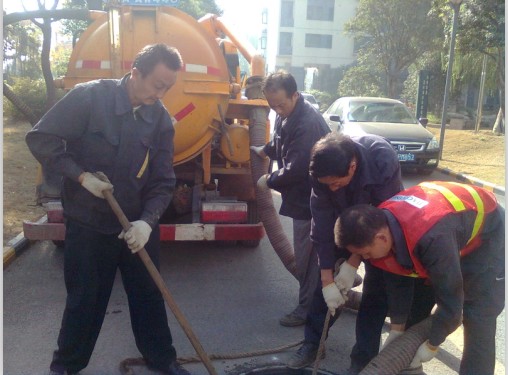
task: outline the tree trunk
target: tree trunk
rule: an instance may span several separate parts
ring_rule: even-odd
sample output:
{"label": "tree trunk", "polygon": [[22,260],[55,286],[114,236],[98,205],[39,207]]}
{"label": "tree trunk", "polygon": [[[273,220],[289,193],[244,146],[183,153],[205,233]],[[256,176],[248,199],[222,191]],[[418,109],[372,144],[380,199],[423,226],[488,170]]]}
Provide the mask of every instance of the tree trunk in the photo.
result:
{"label": "tree trunk", "polygon": [[56,100],[56,89],[54,85],[53,74],[52,76],[50,61],[51,39],[52,30],[51,23],[51,19],[44,19],[42,24],[40,25],[43,35],[43,39],[41,55],[41,66],[45,83],[47,96],[46,107],[46,111],[50,108],[55,104]]}
{"label": "tree trunk", "polygon": [[505,130],[504,123],[504,117],[503,112],[501,107],[500,106],[496,120],[493,127],[493,133],[497,135],[501,135],[504,134],[504,128]]}

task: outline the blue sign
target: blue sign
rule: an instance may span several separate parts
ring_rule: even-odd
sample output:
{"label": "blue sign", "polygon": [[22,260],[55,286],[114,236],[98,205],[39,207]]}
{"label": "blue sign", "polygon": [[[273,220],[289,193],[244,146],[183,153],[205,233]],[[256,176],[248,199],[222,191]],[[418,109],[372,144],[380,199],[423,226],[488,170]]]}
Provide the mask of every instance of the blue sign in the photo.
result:
{"label": "blue sign", "polygon": [[174,7],[179,5],[180,0],[123,0],[121,1],[123,5],[140,6],[170,6]]}

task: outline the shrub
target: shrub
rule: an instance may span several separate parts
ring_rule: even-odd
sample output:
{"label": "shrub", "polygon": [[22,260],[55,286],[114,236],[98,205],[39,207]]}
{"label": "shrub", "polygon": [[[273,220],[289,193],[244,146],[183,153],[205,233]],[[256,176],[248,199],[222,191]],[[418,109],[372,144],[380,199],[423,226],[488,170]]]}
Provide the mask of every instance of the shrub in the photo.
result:
{"label": "shrub", "polygon": [[[38,119],[46,112],[46,88],[44,80],[42,78],[36,80],[26,77],[11,76],[9,84],[11,89],[33,112]],[[9,117],[15,120],[25,120],[26,118],[24,114],[20,111],[4,96],[3,99],[3,113],[5,117]],[[62,97],[64,94],[63,90],[57,90],[57,100]]]}

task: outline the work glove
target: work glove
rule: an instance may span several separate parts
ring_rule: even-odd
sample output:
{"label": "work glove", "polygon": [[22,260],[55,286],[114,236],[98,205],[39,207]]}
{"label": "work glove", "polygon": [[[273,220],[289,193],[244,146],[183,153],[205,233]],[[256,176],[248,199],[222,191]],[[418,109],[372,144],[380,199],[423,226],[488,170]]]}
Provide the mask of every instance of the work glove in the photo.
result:
{"label": "work glove", "polygon": [[398,337],[402,335],[405,332],[391,329],[388,336],[381,347],[380,350],[381,351],[390,343]]}
{"label": "work glove", "polygon": [[267,184],[267,181],[270,175],[269,174],[265,174],[260,177],[257,182],[257,187],[262,190],[265,189],[265,190],[270,188],[268,186]]}
{"label": "work glove", "polygon": [[103,190],[109,190],[113,191],[113,185],[109,181],[105,174],[101,172],[97,172],[93,174],[89,172],[83,172],[83,177],[81,183],[82,186],[96,197],[104,199]]}
{"label": "work glove", "polygon": [[337,287],[335,283],[331,283],[326,286],[322,288],[323,296],[330,312],[331,312],[332,316],[335,315],[335,310],[341,306],[345,304],[346,301],[340,291]]}
{"label": "work glove", "polygon": [[152,229],[149,224],[142,220],[138,220],[131,223],[131,227],[125,232],[123,229],[118,238],[126,241],[129,248],[133,254],[137,252],[143,248],[147,243],[151,233]]}
{"label": "work glove", "polygon": [[250,149],[255,152],[258,157],[262,158],[266,158],[267,156],[265,152],[264,151],[264,146],[250,146]]}
{"label": "work glove", "polygon": [[429,346],[429,341],[427,340],[422,344],[421,344],[416,353],[409,367],[414,368],[418,367],[424,362],[430,361],[431,359],[435,357],[438,351],[438,347],[434,349]]}
{"label": "work glove", "polygon": [[352,288],[355,280],[356,272],[357,274],[357,269],[351,265],[346,261],[340,265],[338,274],[334,278],[335,283],[338,289],[339,289],[343,296],[346,296],[348,291]]}

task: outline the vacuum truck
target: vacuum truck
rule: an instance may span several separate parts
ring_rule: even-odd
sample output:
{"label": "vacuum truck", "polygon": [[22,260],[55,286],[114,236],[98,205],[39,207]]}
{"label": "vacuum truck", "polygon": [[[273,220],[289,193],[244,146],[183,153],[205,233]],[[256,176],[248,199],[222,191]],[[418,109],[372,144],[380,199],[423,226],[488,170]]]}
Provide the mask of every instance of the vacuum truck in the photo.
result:
{"label": "vacuum truck", "polygon": [[[129,71],[135,54],[147,44],[165,43],[178,49],[185,64],[176,83],[162,100],[173,118],[175,128],[174,149],[174,163],[177,182],[172,202],[160,221],[161,241],[240,241],[244,246],[256,247],[266,232],[258,218],[255,181],[268,170],[268,162],[252,156],[249,147],[263,145],[269,139],[270,125],[268,118],[269,107],[261,92],[261,83],[265,73],[265,60],[248,45],[235,36],[219,17],[210,14],[198,20],[173,7],[149,5],[144,2],[137,1],[132,4],[109,3],[107,11],[89,12],[93,21],[83,33],[73,49],[65,77],[54,80],[57,87],[69,90],[79,83],[102,78],[120,78]],[[37,222],[23,222],[24,236],[30,240],[52,240],[56,243],[64,240],[65,232],[62,207],[59,201],[60,177],[52,177],[49,171],[42,171],[37,190],[38,202],[45,206],[47,214]],[[240,54],[250,63],[250,74],[242,75],[240,68]]]}

